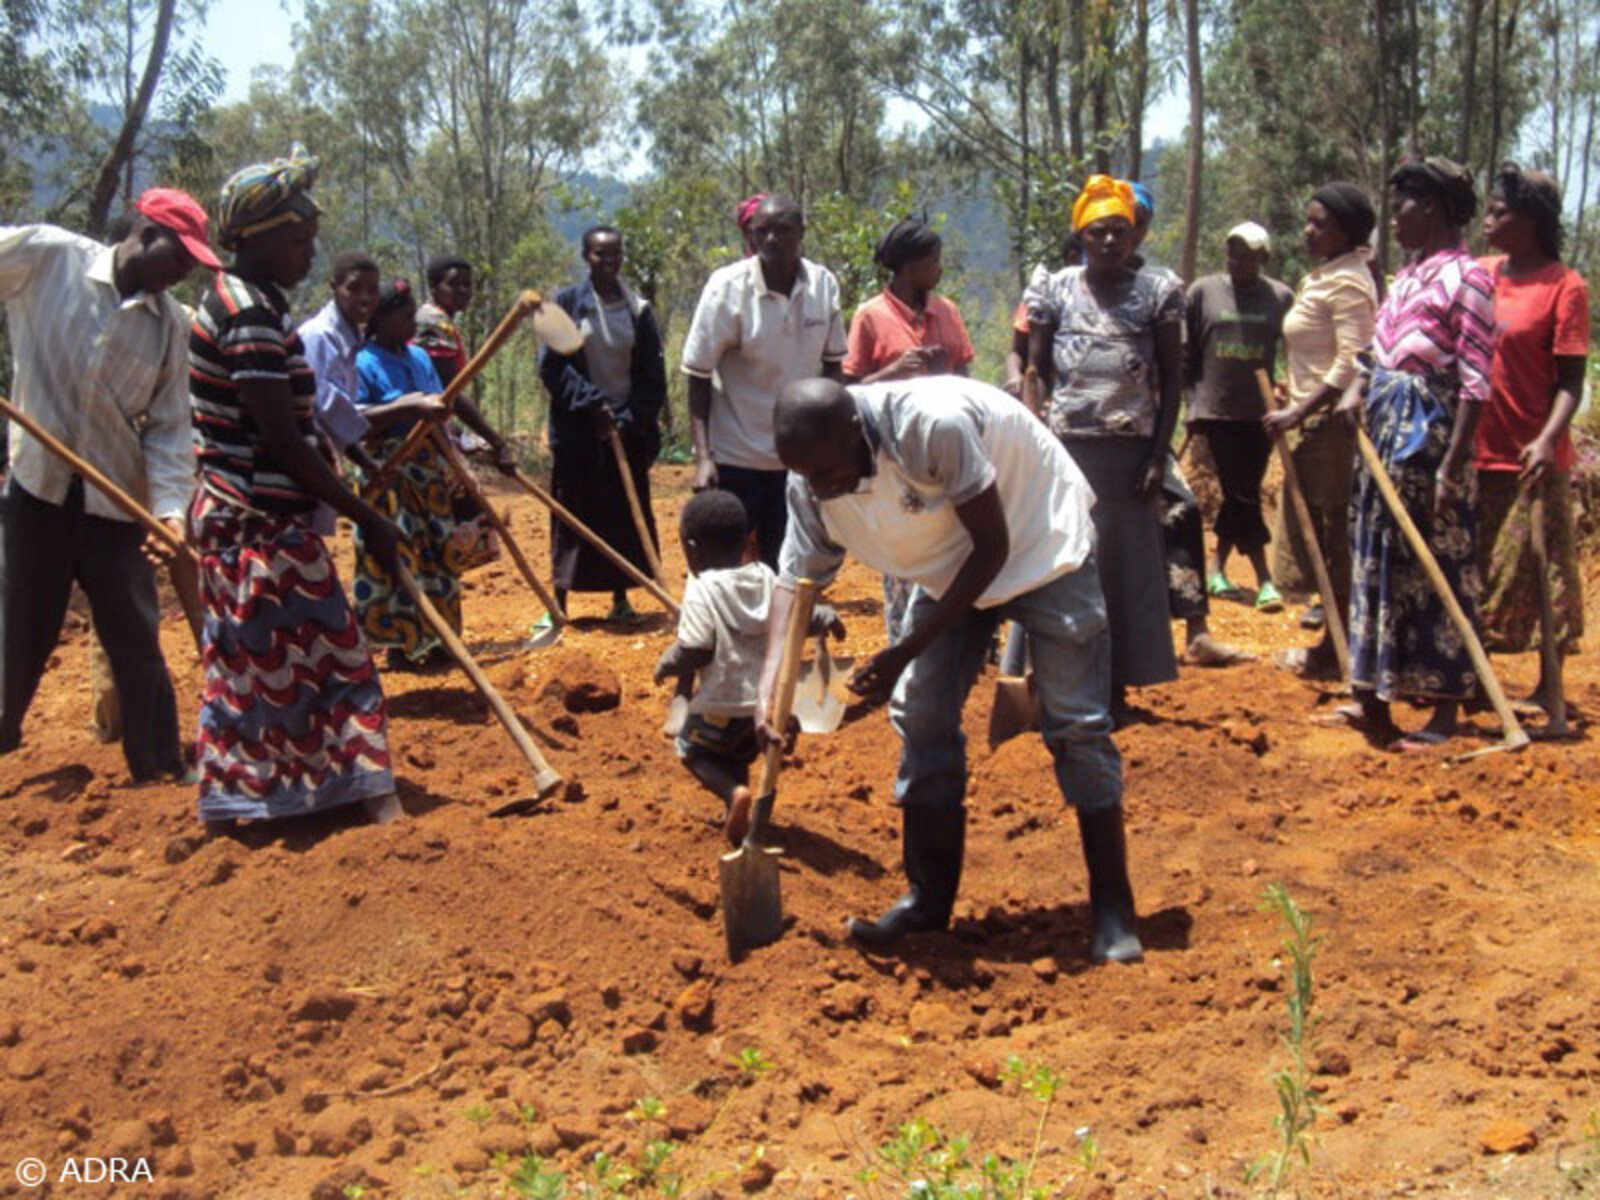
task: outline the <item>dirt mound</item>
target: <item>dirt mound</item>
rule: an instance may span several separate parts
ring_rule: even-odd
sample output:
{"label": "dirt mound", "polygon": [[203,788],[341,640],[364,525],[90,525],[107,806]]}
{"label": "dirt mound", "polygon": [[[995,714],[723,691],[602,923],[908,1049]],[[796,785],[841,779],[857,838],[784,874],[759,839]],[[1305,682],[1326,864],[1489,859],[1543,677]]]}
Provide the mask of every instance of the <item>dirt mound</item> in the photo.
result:
{"label": "dirt mound", "polygon": [[[898,1126],[918,1115],[972,1139],[970,1154],[1029,1155],[1039,1115],[1006,1060],[1058,1072],[1034,1182],[1076,1179],[1083,1128],[1099,1144],[1090,1196],[1243,1196],[1242,1167],[1272,1146],[1285,1003],[1276,920],[1259,909],[1264,885],[1281,880],[1319,923],[1314,1090],[1322,1107],[1308,1196],[1556,1196],[1596,1096],[1600,1010],[1591,932],[1600,922],[1596,750],[1590,741],[1447,765],[1438,758],[1378,755],[1350,734],[1311,723],[1331,701],[1265,663],[1201,672],[1137,697],[1156,719],[1119,735],[1127,772],[1131,856],[1149,961],[1134,969],[1090,969],[1084,872],[1075,830],[1036,737],[985,750],[991,679],[981,681],[965,717],[973,772],[968,866],[951,934],[917,939],[897,958],[864,956],[841,936],[846,914],[878,911],[902,886],[892,784],[898,745],[883,713],[799,746],[779,790],[786,937],[735,968],[724,961],[717,892],[718,804],[690,780],[659,730],[668,694],[648,678],[671,622],[624,629],[596,622],[609,596],[573,597],[578,622],[555,651],[522,648],[540,606],[503,563],[469,579],[467,636],[560,772],[576,784],[524,818],[490,821],[488,811],[530,784],[514,751],[460,675],[386,675],[406,822],[379,829],[343,812],[202,841],[188,789],[128,786],[118,749],[95,744],[86,726],[88,666],[82,631],[62,647],[16,751],[0,767],[0,1195],[46,1194],[11,1183],[12,1161],[113,1155],[150,1161],[157,1182],[115,1191],[177,1198],[539,1195],[533,1175],[507,1182],[526,1151],[575,1180],[603,1153],[638,1163],[657,1142],[701,1196],[904,1196],[907,1188],[857,1179]],[[1260,652],[1302,640],[1293,618],[1222,604],[1213,620],[1221,635]],[[852,567],[837,587],[857,657],[881,647],[877,579]],[[190,722],[199,673],[176,616],[163,636]],[[1585,715],[1600,713],[1600,673],[1591,654],[1574,661],[1570,694]],[[535,562],[545,562],[544,515],[512,497],[513,526]],[[676,471],[659,506],[664,521],[681,501],[687,477]],[[1527,689],[1532,661],[1507,661],[1510,690]]]}

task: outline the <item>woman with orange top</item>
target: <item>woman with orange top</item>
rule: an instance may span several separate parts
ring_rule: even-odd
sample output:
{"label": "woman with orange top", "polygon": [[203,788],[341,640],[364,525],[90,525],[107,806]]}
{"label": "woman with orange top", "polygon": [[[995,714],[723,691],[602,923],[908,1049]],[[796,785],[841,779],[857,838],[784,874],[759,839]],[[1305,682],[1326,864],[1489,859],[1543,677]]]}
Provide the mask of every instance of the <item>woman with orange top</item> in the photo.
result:
{"label": "woman with orange top", "polygon": [[1560,658],[1572,651],[1583,631],[1583,605],[1571,515],[1570,476],[1575,460],[1569,427],[1580,400],[1588,348],[1589,316],[1585,279],[1561,261],[1561,196],[1556,182],[1547,175],[1505,164],[1492,189],[1483,227],[1487,242],[1502,255],[1482,260],[1493,277],[1497,337],[1490,372],[1491,395],[1476,432],[1477,509],[1480,526],[1479,558],[1484,580],[1483,625],[1487,646],[1501,652],[1527,651],[1539,645],[1540,582],[1532,550],[1534,502],[1542,494],[1549,589],[1555,618],[1556,672],[1550,679],[1543,668],[1533,701],[1549,711],[1561,691]]}

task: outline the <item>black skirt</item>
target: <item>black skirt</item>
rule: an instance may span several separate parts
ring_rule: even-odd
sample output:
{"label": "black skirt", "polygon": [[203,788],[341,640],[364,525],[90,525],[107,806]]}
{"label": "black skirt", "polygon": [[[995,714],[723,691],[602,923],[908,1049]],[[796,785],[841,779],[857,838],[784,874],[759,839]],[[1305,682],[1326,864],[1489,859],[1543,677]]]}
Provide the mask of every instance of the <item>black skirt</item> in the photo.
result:
{"label": "black skirt", "polygon": [[[650,572],[612,448],[596,439],[585,443],[569,435],[557,446],[552,465],[552,492],[554,497],[615,550],[647,576]],[[555,588],[567,592],[612,592],[637,586],[636,582],[615,566],[589,542],[552,514],[552,557]],[[634,483],[652,539],[659,545],[651,503],[649,471],[655,457],[654,447],[624,434],[623,441]]]}

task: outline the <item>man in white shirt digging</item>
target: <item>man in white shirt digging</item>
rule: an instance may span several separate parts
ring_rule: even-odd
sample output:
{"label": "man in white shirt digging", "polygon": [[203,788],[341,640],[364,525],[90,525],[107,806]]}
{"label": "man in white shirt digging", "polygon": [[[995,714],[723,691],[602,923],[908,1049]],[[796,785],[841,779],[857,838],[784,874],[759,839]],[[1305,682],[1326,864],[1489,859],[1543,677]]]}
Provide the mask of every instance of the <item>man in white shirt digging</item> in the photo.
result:
{"label": "man in white shirt digging", "polygon": [[[180,537],[195,481],[188,397],[187,319],[166,291],[199,266],[220,267],[208,245],[205,211],[187,194],[158,187],[140,196],[131,232],[112,247],[49,225],[0,227],[0,298],[6,305],[15,365],[13,401],[143,504]],[[89,598],[95,628],[108,654],[122,713],[124,753],[135,781],[185,774],[174,693],[157,637],[160,613],[153,571],[141,552],[165,554],[93,487],[20,428],[9,431],[12,469],[0,506],[0,754],[19,746],[23,720],[60,633],[71,585],[76,579]]]}
{"label": "man in white shirt digging", "polygon": [[962,870],[967,770],[960,714],[1000,619],[1020,622],[1031,641],[1043,733],[1063,795],[1077,810],[1090,877],[1094,961],[1133,962],[1142,957],[1126,864],[1120,756],[1109,735],[1109,626],[1093,554],[1092,495],[1081,473],[1049,430],[1009,395],[975,380],[945,376],[850,388],[823,379],[792,383],[781,392],[775,412],[775,446],[788,471],[789,520],[771,610],[758,713],[762,736],[777,736],[767,720],[795,581],[806,577],[825,585],[835,577],[847,551],[874,569],[915,583],[903,637],[859,668],[849,686],[864,697],[891,695],[891,721],[904,742],[894,794],[903,811],[903,850],[910,891],[877,920],[851,919],[851,935],[872,947],[888,946],[909,933],[947,929]]}

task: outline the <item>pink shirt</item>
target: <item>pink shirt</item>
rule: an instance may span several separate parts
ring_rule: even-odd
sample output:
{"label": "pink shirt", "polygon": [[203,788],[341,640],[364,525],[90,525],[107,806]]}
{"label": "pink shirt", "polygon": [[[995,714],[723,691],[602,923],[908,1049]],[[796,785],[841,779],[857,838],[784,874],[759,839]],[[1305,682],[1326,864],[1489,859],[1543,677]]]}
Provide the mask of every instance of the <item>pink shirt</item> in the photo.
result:
{"label": "pink shirt", "polygon": [[929,294],[922,313],[916,313],[886,289],[861,305],[851,323],[847,354],[841,370],[848,376],[863,378],[887,367],[907,350],[918,347],[943,347],[946,352],[945,372],[972,362],[975,353],[959,311],[951,301],[936,294]]}
{"label": "pink shirt", "polygon": [[1444,249],[1400,269],[1377,315],[1372,346],[1378,367],[1420,375],[1456,375],[1460,401],[1483,402],[1489,400],[1491,363],[1494,347],[1494,286],[1489,274],[1462,246]]}

